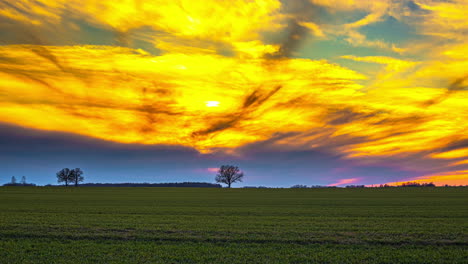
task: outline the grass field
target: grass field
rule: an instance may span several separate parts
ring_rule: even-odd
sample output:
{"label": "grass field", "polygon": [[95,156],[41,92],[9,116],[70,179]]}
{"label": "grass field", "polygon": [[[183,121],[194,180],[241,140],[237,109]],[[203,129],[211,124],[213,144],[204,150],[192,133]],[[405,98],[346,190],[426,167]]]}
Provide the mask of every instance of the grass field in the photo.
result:
{"label": "grass field", "polygon": [[468,263],[468,188],[395,188],[373,189],[240,189],[180,188],[121,188],[1,187],[0,192],[0,263]]}

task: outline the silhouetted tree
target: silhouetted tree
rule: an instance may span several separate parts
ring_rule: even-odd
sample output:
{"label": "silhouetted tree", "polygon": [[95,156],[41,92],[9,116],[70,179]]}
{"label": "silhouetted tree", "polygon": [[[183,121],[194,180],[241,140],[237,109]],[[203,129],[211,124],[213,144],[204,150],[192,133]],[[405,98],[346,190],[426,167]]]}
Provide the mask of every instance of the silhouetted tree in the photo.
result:
{"label": "silhouetted tree", "polygon": [[24,176],[22,176],[20,184],[21,183],[22,185],[26,185],[26,177]]}
{"label": "silhouetted tree", "polygon": [[57,180],[59,183],[64,182],[66,187],[67,185],[68,187],[69,182],[73,181],[72,180],[72,170],[69,169],[69,168],[65,168],[56,173],[58,174],[55,175],[57,176]]}
{"label": "silhouetted tree", "polygon": [[290,188],[308,188],[307,185],[296,184],[296,185],[291,186]]}
{"label": "silhouetted tree", "polygon": [[79,182],[83,182],[84,178],[82,175],[83,175],[83,171],[79,168],[78,168],[71,170],[71,182],[74,182],[76,188],[78,186]]}
{"label": "silhouetted tree", "polygon": [[11,184],[13,184],[13,185],[17,183],[17,181],[15,176],[12,176],[11,180]]}
{"label": "silhouetted tree", "polygon": [[223,183],[228,185],[228,188],[230,188],[232,183],[238,182],[242,182],[242,180],[244,175],[237,166],[227,165],[222,165],[219,169],[215,179],[217,183]]}

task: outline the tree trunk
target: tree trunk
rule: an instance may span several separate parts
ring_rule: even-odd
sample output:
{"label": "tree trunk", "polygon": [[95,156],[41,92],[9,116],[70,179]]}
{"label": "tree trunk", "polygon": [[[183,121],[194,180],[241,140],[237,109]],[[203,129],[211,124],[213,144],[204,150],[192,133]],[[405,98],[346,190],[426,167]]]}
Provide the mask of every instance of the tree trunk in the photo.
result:
{"label": "tree trunk", "polygon": [[231,183],[228,183],[228,188],[231,188]]}

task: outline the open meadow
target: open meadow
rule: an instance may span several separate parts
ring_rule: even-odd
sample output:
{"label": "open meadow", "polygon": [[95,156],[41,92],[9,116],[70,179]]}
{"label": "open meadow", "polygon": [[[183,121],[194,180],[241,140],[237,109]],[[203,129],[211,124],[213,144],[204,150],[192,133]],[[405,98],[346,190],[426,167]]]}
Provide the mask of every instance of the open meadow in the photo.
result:
{"label": "open meadow", "polygon": [[1,187],[0,192],[0,263],[7,263],[468,263],[468,188],[366,188],[260,189],[175,188],[19,187]]}

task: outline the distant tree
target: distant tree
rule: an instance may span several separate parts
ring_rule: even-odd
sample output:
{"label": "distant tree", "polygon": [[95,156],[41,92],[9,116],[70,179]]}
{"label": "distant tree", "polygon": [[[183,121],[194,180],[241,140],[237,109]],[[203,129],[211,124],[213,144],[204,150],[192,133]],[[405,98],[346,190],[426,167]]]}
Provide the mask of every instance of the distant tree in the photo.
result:
{"label": "distant tree", "polygon": [[79,182],[83,182],[84,178],[82,175],[83,175],[83,171],[79,168],[78,168],[71,170],[71,182],[74,182],[76,188],[78,186]]}
{"label": "distant tree", "polygon": [[20,184],[21,183],[22,185],[26,185],[26,177],[24,176],[22,176]]}
{"label": "distant tree", "polygon": [[296,185],[291,186],[290,188],[308,188],[307,185],[296,184]]}
{"label": "distant tree", "polygon": [[69,182],[73,181],[72,180],[72,170],[69,169],[69,168],[65,168],[56,173],[58,174],[55,175],[57,176],[57,180],[59,183],[64,182],[66,187],[67,185],[68,187]]}
{"label": "distant tree", "polygon": [[15,176],[12,176],[11,180],[11,184],[13,185],[17,184],[17,181]]}
{"label": "distant tree", "polygon": [[222,165],[219,169],[215,179],[217,183],[223,183],[228,185],[228,188],[231,188],[231,184],[237,182],[242,182],[242,180],[244,175],[237,166],[229,165]]}
{"label": "distant tree", "polygon": [[426,183],[410,182],[405,182],[407,183],[403,183],[398,187],[435,187],[435,184],[431,182],[430,183]]}

